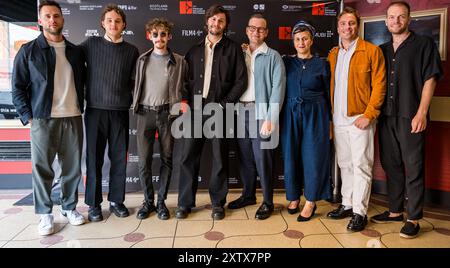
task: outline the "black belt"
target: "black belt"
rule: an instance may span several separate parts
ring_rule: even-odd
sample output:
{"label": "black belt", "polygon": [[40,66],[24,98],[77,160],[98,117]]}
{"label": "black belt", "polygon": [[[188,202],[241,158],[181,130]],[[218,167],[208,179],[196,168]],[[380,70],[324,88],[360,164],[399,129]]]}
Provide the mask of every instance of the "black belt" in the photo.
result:
{"label": "black belt", "polygon": [[153,106],[141,105],[140,103],[139,108],[143,111],[156,111],[169,110],[170,106],[170,104],[166,104],[157,106]]}

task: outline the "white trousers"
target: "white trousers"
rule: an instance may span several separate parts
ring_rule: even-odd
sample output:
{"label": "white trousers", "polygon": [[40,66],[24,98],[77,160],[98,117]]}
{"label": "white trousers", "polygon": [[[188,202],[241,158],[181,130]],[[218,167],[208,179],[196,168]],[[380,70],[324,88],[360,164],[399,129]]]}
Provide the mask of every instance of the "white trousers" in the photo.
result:
{"label": "white trousers", "polygon": [[341,190],[342,196],[342,205],[349,207],[353,207],[353,212],[363,216],[367,215],[368,205],[370,196],[372,179],[372,173],[374,158],[374,136],[376,124],[374,121],[364,130],[359,129],[353,125],[349,126],[335,126],[334,131],[336,155],[341,174],[342,186]]}

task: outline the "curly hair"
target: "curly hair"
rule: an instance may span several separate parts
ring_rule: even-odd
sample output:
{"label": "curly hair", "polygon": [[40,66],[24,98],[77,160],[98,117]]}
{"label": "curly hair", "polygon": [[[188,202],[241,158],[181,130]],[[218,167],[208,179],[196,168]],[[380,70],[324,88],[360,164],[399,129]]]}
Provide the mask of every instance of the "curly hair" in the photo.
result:
{"label": "curly hair", "polygon": [[169,35],[170,33],[171,35],[174,24],[165,18],[153,18],[146,23],[145,28],[146,32],[150,32],[155,29],[159,28],[163,28]]}

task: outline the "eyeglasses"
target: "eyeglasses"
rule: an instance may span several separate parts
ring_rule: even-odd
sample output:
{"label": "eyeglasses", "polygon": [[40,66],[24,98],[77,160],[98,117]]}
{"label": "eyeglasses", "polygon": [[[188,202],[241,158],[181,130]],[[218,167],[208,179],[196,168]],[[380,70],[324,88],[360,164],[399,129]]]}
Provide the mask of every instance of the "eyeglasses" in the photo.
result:
{"label": "eyeglasses", "polygon": [[168,35],[167,32],[158,32],[160,33],[156,32],[153,32],[151,33],[153,38],[157,38],[159,33],[160,38],[161,36],[162,38],[167,36]]}
{"label": "eyeglasses", "polygon": [[255,32],[257,29],[258,33],[263,33],[268,29],[264,27],[257,27],[248,25],[247,28],[250,32]]}

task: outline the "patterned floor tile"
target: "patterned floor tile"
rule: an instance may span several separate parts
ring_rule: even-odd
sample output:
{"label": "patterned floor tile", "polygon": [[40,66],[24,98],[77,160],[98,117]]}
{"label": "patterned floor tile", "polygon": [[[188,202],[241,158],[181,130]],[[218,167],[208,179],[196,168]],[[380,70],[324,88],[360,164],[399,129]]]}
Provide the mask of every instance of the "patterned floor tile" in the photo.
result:
{"label": "patterned floor tile", "polygon": [[172,248],[173,242],[173,238],[147,238],[137,243],[132,246],[134,248]]}
{"label": "patterned floor tile", "polygon": [[226,237],[240,235],[257,235],[278,234],[284,232],[288,227],[285,221],[280,214],[274,213],[272,216],[265,220],[258,220],[254,219],[239,221],[228,221],[224,220],[220,221],[215,221],[213,231],[219,231],[225,234]]}
{"label": "patterned floor tile", "polygon": [[308,235],[301,239],[299,243],[301,248],[341,248],[343,247],[333,235],[329,234],[319,234],[317,235]]}
{"label": "patterned floor tile", "polygon": [[[54,214],[57,232],[53,235],[45,237],[37,235],[37,225],[40,217],[34,215],[34,206],[12,206],[16,202],[11,195],[0,198],[0,223],[2,230],[0,234],[0,247],[132,247],[180,247],[184,248],[201,247],[247,248],[266,247],[358,247],[362,248],[393,247],[450,247],[450,221],[426,217],[420,221],[421,232],[418,238],[410,240],[399,238],[399,232],[404,223],[376,224],[370,222],[364,231],[357,233],[348,233],[346,227],[350,219],[332,220],[327,218],[326,214],[338,206],[324,201],[317,202],[318,208],[314,217],[309,222],[297,222],[298,213],[291,215],[286,212],[287,203],[284,192],[277,192],[274,197],[276,208],[272,216],[266,220],[255,220],[254,215],[262,200],[261,191],[257,192],[257,204],[236,210],[226,209],[226,218],[217,222],[211,219],[211,201],[207,191],[199,191],[196,201],[197,205],[187,219],[177,220],[174,213],[177,205],[177,193],[170,193],[166,201],[172,217],[166,221],[159,220],[154,212],[145,220],[136,220],[136,214],[141,206],[143,199],[142,193],[127,193],[125,204],[130,210],[131,216],[124,218],[119,218],[107,211],[109,205],[104,195],[103,209],[104,221],[93,223],[88,222],[81,226],[71,226],[65,217],[60,216],[60,206],[54,206]],[[369,217],[385,211],[385,207],[371,203],[368,212]],[[84,204],[84,198],[81,194],[77,210],[87,218],[88,206]],[[241,190],[231,190],[227,198],[228,203],[241,195]],[[305,201],[302,197],[300,210]]]}
{"label": "patterned floor tile", "polygon": [[283,234],[276,234],[274,235],[266,235],[244,236],[246,235],[240,236],[234,236],[228,237],[220,241],[217,245],[218,248],[267,248],[269,244],[271,248],[294,248],[299,247],[299,239],[294,239],[287,237]]}
{"label": "patterned floor tile", "polygon": [[179,220],[177,224],[176,231],[176,237],[192,237],[201,236],[208,232],[212,230],[214,224],[212,220],[199,221],[199,220],[194,221],[190,220]]}
{"label": "patterned floor tile", "polygon": [[206,239],[202,234],[201,236],[187,237],[175,237],[174,242],[174,248],[215,248],[218,242],[218,241]]}
{"label": "patterned floor tile", "polygon": [[361,232],[353,232],[355,233],[339,234],[335,234],[334,236],[339,242],[343,247],[348,248],[382,248],[384,247],[380,241],[380,237],[372,237],[365,235]]}

